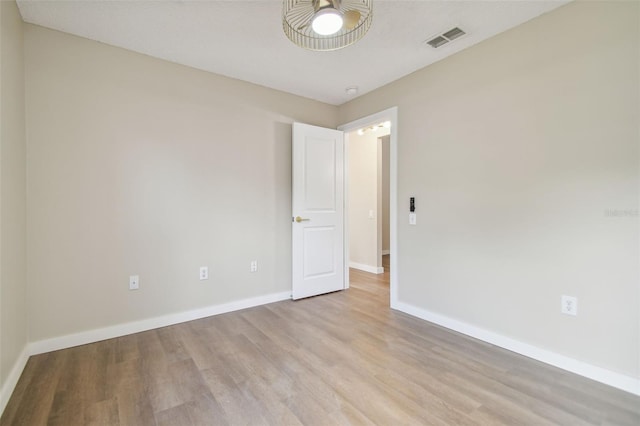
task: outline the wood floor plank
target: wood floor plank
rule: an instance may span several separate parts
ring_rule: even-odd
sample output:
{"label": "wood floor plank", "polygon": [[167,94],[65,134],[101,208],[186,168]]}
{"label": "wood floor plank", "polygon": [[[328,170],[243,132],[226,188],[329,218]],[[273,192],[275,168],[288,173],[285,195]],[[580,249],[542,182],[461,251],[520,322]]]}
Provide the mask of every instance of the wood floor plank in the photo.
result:
{"label": "wood floor plank", "polygon": [[[66,357],[66,352],[60,351],[53,353],[49,353],[31,357],[16,387],[20,391],[13,394],[0,420],[0,425],[17,425],[46,424],[52,407],[57,387]],[[12,401],[19,405],[12,408]],[[22,384],[23,379],[26,383]]]}
{"label": "wood floor plank", "polygon": [[121,425],[133,426],[138,425],[147,425],[152,426],[156,424],[153,408],[146,392],[146,388],[142,380],[136,380],[124,381],[122,385],[118,390],[117,398],[118,410],[118,418]]}
{"label": "wood floor plank", "polygon": [[159,426],[194,426],[194,424],[191,420],[188,409],[186,404],[181,404],[161,411],[156,413],[156,424]]}
{"label": "wood floor plank", "polygon": [[222,426],[231,425],[223,409],[210,392],[206,392],[193,398],[186,406],[191,420],[195,425],[203,425],[214,424]]}
{"label": "wood floor plank", "polygon": [[251,392],[247,389],[245,385],[238,385],[226,372],[223,364],[211,368],[203,371],[203,377],[209,388],[211,393],[222,409],[229,424],[238,425],[253,425],[268,424],[260,405]]}
{"label": "wood floor plank", "polygon": [[116,426],[120,425],[117,399],[114,398],[88,404],[85,413],[84,425],[89,426]]}
{"label": "wood floor plank", "polygon": [[31,357],[0,420],[1,426],[26,425],[255,425],[452,425],[640,425],[640,398],[476,340],[389,308],[389,256],[384,260],[385,273],[377,275],[352,270],[349,290],[293,302],[285,301]]}

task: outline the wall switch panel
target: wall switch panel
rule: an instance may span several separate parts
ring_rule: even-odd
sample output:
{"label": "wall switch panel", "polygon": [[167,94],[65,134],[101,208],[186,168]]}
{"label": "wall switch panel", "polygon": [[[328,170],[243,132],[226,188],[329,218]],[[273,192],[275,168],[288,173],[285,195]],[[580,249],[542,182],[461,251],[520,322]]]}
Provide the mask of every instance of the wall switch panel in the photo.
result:
{"label": "wall switch panel", "polygon": [[412,225],[416,225],[417,222],[416,213],[409,213],[409,224]]}

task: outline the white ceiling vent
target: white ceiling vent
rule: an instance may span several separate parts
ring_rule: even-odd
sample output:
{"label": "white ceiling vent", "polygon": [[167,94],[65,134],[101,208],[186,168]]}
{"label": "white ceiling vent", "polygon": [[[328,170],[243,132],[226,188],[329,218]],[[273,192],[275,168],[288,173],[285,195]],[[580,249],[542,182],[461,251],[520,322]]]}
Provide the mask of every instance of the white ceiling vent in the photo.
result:
{"label": "white ceiling vent", "polygon": [[433,48],[437,48],[464,35],[466,34],[464,31],[457,27],[452,29],[434,37],[426,42],[428,44]]}

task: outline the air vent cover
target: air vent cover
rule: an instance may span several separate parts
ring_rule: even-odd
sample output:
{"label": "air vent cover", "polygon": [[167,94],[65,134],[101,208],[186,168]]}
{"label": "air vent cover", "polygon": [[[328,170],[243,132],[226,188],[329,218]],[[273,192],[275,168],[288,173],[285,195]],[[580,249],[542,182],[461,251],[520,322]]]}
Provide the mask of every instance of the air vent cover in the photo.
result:
{"label": "air vent cover", "polygon": [[437,48],[464,35],[466,34],[464,31],[457,27],[454,28],[443,33],[425,42],[434,48]]}
{"label": "air vent cover", "polygon": [[436,48],[444,44],[448,43],[448,40],[445,38],[441,36],[438,36],[428,41],[427,44],[428,44],[434,48]]}
{"label": "air vent cover", "polygon": [[442,35],[450,41],[451,41],[462,36],[466,34],[465,32],[460,29],[461,28],[456,27],[448,31]]}

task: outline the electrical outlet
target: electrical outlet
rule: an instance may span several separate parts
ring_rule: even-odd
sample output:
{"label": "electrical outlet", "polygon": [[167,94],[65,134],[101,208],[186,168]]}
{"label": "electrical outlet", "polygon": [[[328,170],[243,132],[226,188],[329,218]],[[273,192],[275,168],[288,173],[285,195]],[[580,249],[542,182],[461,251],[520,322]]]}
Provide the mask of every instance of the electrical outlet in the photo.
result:
{"label": "electrical outlet", "polygon": [[131,275],[129,279],[129,289],[131,290],[135,290],[139,289],[139,276],[137,275]]}
{"label": "electrical outlet", "polygon": [[577,314],[577,306],[578,302],[576,297],[563,295],[561,297],[561,313],[576,316]]}
{"label": "electrical outlet", "polygon": [[250,264],[250,272],[257,272],[258,267],[258,263],[257,260],[252,260]]}
{"label": "electrical outlet", "polygon": [[202,267],[200,267],[199,274],[199,279],[202,280],[207,280],[208,278],[208,267],[204,266]]}

